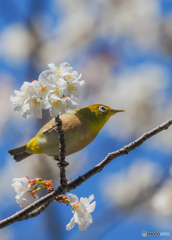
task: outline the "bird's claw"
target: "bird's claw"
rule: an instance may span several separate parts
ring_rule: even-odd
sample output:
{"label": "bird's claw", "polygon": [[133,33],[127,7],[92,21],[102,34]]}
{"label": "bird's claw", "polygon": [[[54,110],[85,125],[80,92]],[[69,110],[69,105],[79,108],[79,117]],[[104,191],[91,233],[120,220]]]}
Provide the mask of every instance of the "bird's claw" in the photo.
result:
{"label": "bird's claw", "polygon": [[62,167],[66,167],[70,164],[69,163],[65,161],[61,162],[60,162],[59,158],[57,161],[58,161],[57,165],[59,168]]}

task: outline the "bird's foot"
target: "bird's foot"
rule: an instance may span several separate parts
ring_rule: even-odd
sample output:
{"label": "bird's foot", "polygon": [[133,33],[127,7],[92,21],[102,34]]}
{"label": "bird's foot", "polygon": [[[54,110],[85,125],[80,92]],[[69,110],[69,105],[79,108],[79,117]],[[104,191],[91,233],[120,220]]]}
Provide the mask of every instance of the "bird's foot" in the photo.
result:
{"label": "bird's foot", "polygon": [[61,162],[59,158],[57,157],[55,157],[54,160],[57,161],[57,166],[60,167],[66,167],[70,164],[68,162],[64,161]]}
{"label": "bird's foot", "polygon": [[66,167],[70,164],[69,163],[65,161],[61,162],[60,162],[59,158],[57,161],[58,161],[57,165],[59,168],[62,167]]}

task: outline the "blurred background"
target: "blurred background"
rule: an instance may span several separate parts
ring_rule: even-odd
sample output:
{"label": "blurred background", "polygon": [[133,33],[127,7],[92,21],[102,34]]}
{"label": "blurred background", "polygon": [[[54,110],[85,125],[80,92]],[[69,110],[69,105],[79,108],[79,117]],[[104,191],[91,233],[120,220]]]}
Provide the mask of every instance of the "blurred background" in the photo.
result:
{"label": "blurred background", "polygon": [[[28,176],[32,178],[39,177],[46,179],[52,179],[55,187],[59,185],[59,171],[54,160],[44,155],[32,156],[17,164],[8,153],[9,149],[16,147],[25,143],[50,119],[49,113],[45,111],[41,120],[37,120],[33,116],[26,120],[19,114],[13,111],[12,104],[9,99],[15,89],[19,90],[24,81],[36,80],[42,70],[48,69],[47,63],[53,62],[57,65],[67,60],[76,71],[82,74],[85,84],[82,97],[79,101],[78,108],[84,107],[90,104],[101,103],[120,109],[125,109],[125,113],[121,113],[112,117],[94,141],[85,149],[66,158],[71,163],[67,168],[67,178],[73,180],[96,165],[110,152],[115,151],[139,137],[146,131],[148,131],[172,117],[171,113],[172,105],[172,1],[168,0],[72,0],[25,0],[21,1],[7,0],[0,0],[0,7],[0,151],[0,178],[1,184],[0,205],[1,203],[0,220],[7,217],[22,209],[15,201],[15,193],[11,185],[13,178]],[[172,239],[172,136],[172,128],[155,136],[134,151],[111,162],[101,173],[97,174],[72,192],[79,197],[88,197],[94,193],[97,207],[93,213],[93,223],[86,232],[79,231],[76,225],[70,232],[66,231],[66,227],[72,216],[71,209],[63,204],[54,202],[42,213],[38,217],[10,225],[2,230],[0,236],[1,240],[39,239],[46,240],[104,239],[108,240],[115,239],[125,240],[142,239],[142,232],[170,232],[171,236],[163,239]]]}

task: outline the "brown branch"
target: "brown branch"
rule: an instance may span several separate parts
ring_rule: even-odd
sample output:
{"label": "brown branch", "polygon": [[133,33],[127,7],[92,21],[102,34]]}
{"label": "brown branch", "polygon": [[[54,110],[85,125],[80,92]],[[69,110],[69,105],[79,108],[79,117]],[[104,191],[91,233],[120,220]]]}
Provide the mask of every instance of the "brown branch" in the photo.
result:
{"label": "brown branch", "polygon": [[18,221],[26,220],[30,218],[36,217],[37,216],[47,208],[51,202],[52,201],[47,201],[46,203],[39,207],[35,210],[30,213],[25,215],[24,217],[23,215],[23,219],[20,220],[20,218]]}
{"label": "brown branch", "polygon": [[[35,217],[45,210],[49,205],[52,201],[47,201],[46,203],[39,207],[37,209],[26,215],[25,216],[23,219],[24,220],[26,220],[30,218]],[[54,191],[54,188],[53,187],[49,187],[47,190],[49,194],[50,193]]]}
{"label": "brown branch", "polygon": [[[166,129],[171,125],[172,125],[172,117],[171,119],[150,131],[144,134],[133,142],[114,152],[108,154],[103,161],[102,161],[92,169],[83,175],[78,177],[77,179],[68,184],[67,185],[66,193],[67,192],[68,192],[73,189],[74,189],[80,185],[88,179],[94,175],[99,172],[109,163],[114,159],[122,155],[128,154],[129,152],[133,150],[137,147],[139,146],[148,139],[160,132]],[[1,221],[0,224],[0,228],[3,228],[15,222],[20,221],[26,219],[26,216],[29,216],[29,214],[33,214],[34,210],[39,208],[40,211],[41,206],[47,203],[47,202],[51,203],[58,195],[62,194],[64,189],[63,190],[61,186],[54,191],[48,194],[35,202],[24,209],[20,211],[8,218]],[[42,211],[46,209],[44,208],[43,207]]]}
{"label": "brown branch", "polygon": [[128,154],[131,151],[138,147],[144,142],[148,139],[160,132],[164,130],[168,129],[169,126],[172,125],[172,117],[171,119],[167,121],[159,126],[148,132],[143,134],[140,138],[137,139],[133,142],[114,152],[108,154],[102,161],[89,171],[83,175],[79,177],[75,180],[67,185],[67,187],[68,191],[69,191],[76,188],[76,187],[80,185],[88,179],[97,173],[103,170],[104,167],[108,164],[114,159],[122,155]]}

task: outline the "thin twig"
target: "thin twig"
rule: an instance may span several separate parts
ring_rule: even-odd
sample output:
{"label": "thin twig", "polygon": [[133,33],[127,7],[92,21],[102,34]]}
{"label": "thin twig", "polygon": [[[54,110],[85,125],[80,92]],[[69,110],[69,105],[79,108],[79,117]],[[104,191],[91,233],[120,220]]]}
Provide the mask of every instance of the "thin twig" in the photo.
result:
{"label": "thin twig", "polygon": [[[61,186],[60,186],[62,190],[62,193],[64,193],[68,190],[66,188],[67,184],[67,180],[65,174],[65,168],[68,164],[69,163],[65,162],[65,144],[64,133],[62,129],[62,122],[58,115],[55,119],[55,124],[45,132],[44,133],[44,134],[52,130],[53,129],[57,130],[58,134],[59,142],[59,155],[60,155],[59,159],[55,159],[59,161],[58,165],[60,170],[60,182]],[[38,215],[48,207],[48,206],[51,202],[50,201],[48,202],[32,212],[28,214],[27,214],[23,220],[34,217]],[[52,190],[48,192],[50,192],[54,191],[54,189],[50,189]]]}
{"label": "thin twig", "polygon": [[60,158],[59,156],[59,161],[58,165],[60,170],[60,182],[62,190],[65,194],[66,191],[67,181],[65,172],[67,171],[65,169],[68,164],[69,163],[65,162],[65,144],[64,133],[62,129],[62,122],[59,116],[58,115],[55,119],[55,120],[57,127],[58,134],[59,140],[59,152]]}
{"label": "thin twig", "polygon": [[[68,192],[73,189],[74,189],[80,185],[88,179],[94,175],[99,172],[109,163],[114,159],[122,155],[128,154],[129,152],[133,150],[137,147],[139,146],[148,139],[160,132],[166,129],[171,125],[172,125],[172,117],[171,119],[150,131],[144,134],[133,142],[114,152],[108,154],[103,161],[102,161],[92,169],[83,175],[78,177],[77,179],[68,184],[67,185],[66,193],[67,192]],[[40,208],[40,207],[48,202],[52,202],[59,195],[63,193],[64,193],[62,188],[60,187],[59,186],[56,190],[48,194],[35,202],[24,209],[20,211],[6,219],[2,220],[0,223],[0,228],[3,228],[15,222],[25,219],[28,214],[33,213],[34,210]],[[43,207],[42,211],[46,209],[44,208]]]}

